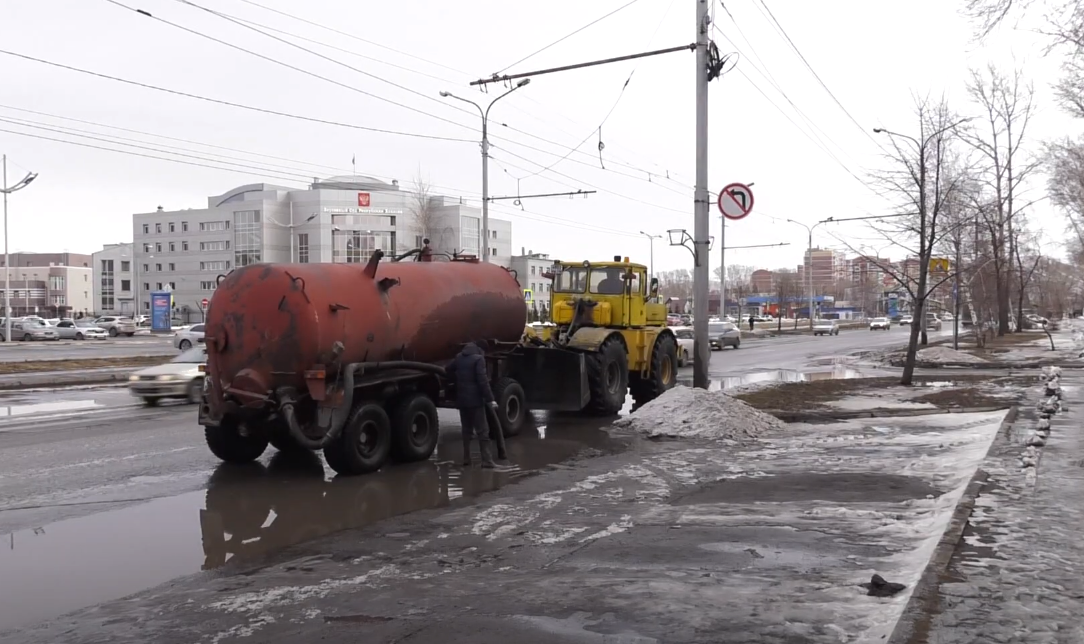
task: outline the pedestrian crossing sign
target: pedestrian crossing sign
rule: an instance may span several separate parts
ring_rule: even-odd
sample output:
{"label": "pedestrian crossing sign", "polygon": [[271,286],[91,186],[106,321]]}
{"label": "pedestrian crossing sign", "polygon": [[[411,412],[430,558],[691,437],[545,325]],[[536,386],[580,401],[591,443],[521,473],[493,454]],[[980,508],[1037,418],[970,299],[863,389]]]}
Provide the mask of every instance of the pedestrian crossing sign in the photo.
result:
{"label": "pedestrian crossing sign", "polygon": [[524,289],[523,294],[524,292],[524,302],[533,302],[533,291],[530,289]]}

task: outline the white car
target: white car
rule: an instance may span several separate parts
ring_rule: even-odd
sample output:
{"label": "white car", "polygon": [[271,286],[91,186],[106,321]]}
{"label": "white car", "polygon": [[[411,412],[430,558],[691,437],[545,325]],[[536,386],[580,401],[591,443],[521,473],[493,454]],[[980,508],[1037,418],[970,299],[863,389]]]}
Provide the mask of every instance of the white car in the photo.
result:
{"label": "white car", "polygon": [[899,324],[902,326],[906,326],[912,324],[913,320],[913,315],[904,315],[900,320]]}
{"label": "white car", "polygon": [[205,347],[201,346],[186,351],[164,364],[139,370],[129,376],[129,389],[133,396],[141,398],[147,406],[155,406],[163,398],[181,398],[192,404],[199,404],[205,374],[203,370],[206,364],[207,356]]}
{"label": "white car", "polygon": [[888,318],[881,317],[871,319],[869,323],[869,330],[873,331],[876,330],[890,330],[890,322]]}
{"label": "white car", "polygon": [[65,319],[58,322],[54,327],[56,331],[61,339],[78,340],[103,340],[108,339],[109,333],[104,329],[98,326],[93,322],[89,320],[75,320]]}
{"label": "white car", "polygon": [[683,367],[692,363],[695,354],[694,347],[695,342],[694,338],[693,329],[689,327],[675,327],[672,328],[678,343],[678,366]]}
{"label": "white car", "polygon": [[131,337],[135,335],[136,329],[135,323],[132,319],[121,316],[104,316],[94,320],[94,323],[101,328],[105,329],[111,337],[116,337],[122,334]]}
{"label": "white car", "polygon": [[173,343],[174,347],[182,351],[186,351],[199,344],[204,343],[204,330],[205,326],[201,323],[180,329],[174,334]]}

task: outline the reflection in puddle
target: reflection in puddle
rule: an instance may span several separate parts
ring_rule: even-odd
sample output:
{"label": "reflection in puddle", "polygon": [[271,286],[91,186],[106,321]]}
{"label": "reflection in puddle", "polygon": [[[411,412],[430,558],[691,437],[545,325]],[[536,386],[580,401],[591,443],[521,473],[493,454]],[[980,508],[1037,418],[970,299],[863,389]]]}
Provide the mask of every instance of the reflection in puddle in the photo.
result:
{"label": "reflection in puddle", "polygon": [[94,400],[73,400],[53,402],[19,405],[0,406],[0,417],[7,417],[22,416],[41,413],[48,413],[78,411],[102,407],[103,405]]}
{"label": "reflection in puddle", "polygon": [[[828,380],[861,378],[862,374],[857,370],[840,366],[829,370],[805,371],[782,369],[755,372],[738,376],[726,377],[713,379],[709,384],[709,390],[729,389],[741,386],[765,383],[787,383],[806,382]],[[692,386],[692,379],[679,379],[678,384],[686,386]]]}
{"label": "reflection in puddle", "polygon": [[600,429],[609,421],[538,414],[538,425],[507,441],[508,457],[516,466],[506,471],[460,468],[461,446],[458,435],[446,433],[431,461],[388,467],[372,476],[332,477],[319,456],[310,452],[294,455],[271,451],[269,461],[240,467],[223,465],[216,468],[203,491],[155,499],[146,503],[54,523],[4,536],[0,545],[0,630],[28,625],[104,601],[122,597],[190,573],[217,568],[230,561],[255,561],[279,550],[343,530],[360,528],[391,517],[423,509],[442,507],[461,497],[472,497],[498,489],[548,465],[564,461],[587,448],[614,449],[609,435]]}

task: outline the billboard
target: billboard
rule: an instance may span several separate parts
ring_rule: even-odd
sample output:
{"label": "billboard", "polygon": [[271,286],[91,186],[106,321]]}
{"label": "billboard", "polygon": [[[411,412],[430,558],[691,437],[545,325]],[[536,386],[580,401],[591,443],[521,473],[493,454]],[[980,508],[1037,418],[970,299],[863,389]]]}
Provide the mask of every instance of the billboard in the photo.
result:
{"label": "billboard", "polygon": [[152,332],[167,332],[171,331],[171,324],[173,301],[173,297],[171,292],[163,291],[153,291],[151,294],[151,314]]}

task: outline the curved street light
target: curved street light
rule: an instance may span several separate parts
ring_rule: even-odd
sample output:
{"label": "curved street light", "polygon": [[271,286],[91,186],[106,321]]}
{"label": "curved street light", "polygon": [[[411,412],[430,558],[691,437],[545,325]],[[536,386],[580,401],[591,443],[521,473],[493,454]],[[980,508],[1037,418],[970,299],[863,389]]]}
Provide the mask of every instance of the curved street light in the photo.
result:
{"label": "curved street light", "polygon": [[483,240],[481,257],[483,262],[489,262],[489,229],[488,206],[489,201],[488,184],[488,151],[489,147],[488,136],[488,117],[489,111],[496,102],[520,88],[529,84],[531,78],[524,78],[513,87],[496,98],[484,109],[478,103],[455,95],[447,91],[439,92],[440,97],[451,98],[473,105],[479,112],[482,118],[482,138],[481,143],[482,165],[482,236]]}
{"label": "curved street light", "polygon": [[11,186],[7,186],[7,168],[6,155],[2,156],[2,185],[0,191],[3,195],[3,215],[5,286],[4,303],[4,317],[5,321],[4,342],[11,342],[10,277],[10,267],[8,241],[8,195],[26,187],[36,179],[39,174],[30,172],[22,179]]}

